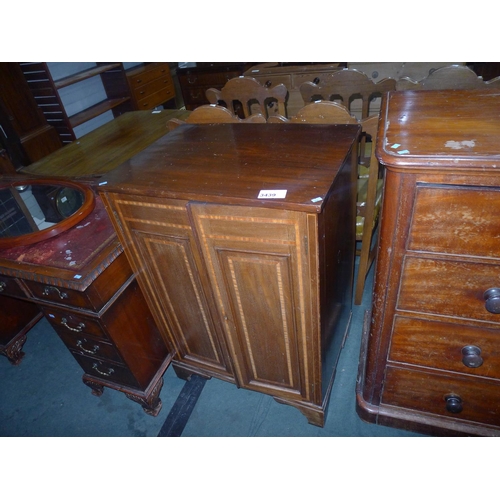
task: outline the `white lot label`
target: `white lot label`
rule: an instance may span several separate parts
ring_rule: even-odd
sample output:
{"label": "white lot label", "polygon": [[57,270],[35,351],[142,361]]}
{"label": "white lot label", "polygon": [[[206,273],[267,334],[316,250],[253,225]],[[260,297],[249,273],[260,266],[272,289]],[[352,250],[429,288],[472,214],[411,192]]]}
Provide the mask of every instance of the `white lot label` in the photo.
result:
{"label": "white lot label", "polygon": [[286,198],[287,190],[261,190],[259,193],[258,198],[261,199],[282,199]]}

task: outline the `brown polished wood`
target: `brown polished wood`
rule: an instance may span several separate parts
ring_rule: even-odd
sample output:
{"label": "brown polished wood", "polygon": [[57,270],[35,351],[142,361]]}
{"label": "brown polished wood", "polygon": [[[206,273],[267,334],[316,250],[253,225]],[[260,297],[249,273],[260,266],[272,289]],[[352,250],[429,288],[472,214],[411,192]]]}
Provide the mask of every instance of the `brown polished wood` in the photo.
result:
{"label": "brown polished wood", "polygon": [[155,62],[153,63],[146,63],[135,66],[126,71],[127,80],[130,88],[133,105],[133,110],[149,110],[168,102],[176,97],[175,89],[170,70],[169,63],[163,62]]}
{"label": "brown polished wood", "polygon": [[498,174],[500,149],[497,138],[500,133],[500,102],[498,91],[488,90],[419,91],[390,92],[383,104],[376,155],[386,167],[386,186],[380,227],[379,256],[376,269],[373,309],[365,324],[357,392],[357,411],[366,421],[440,435],[500,435],[500,378],[498,370],[500,319],[495,289],[500,287],[499,278],[500,253],[497,242],[500,234],[500,182]]}
{"label": "brown polished wood", "polygon": [[[147,414],[156,416],[162,407],[159,393],[163,383],[162,376],[170,362],[171,358],[137,283],[101,201],[97,197],[95,210],[78,225],[48,240],[31,245],[0,250],[0,305],[10,305],[8,319],[18,323],[33,318],[39,307],[84,371],[83,380],[98,397],[108,387],[122,392],[131,399],[141,404]],[[9,347],[14,341],[23,342],[31,324],[6,344],[4,332],[0,336],[0,341]],[[18,350],[16,356],[9,352],[9,359],[16,361],[21,355]]]}
{"label": "brown polished wood", "polygon": [[137,111],[125,113],[120,116],[52,154],[49,158],[45,158],[22,170],[23,173],[47,176],[61,176],[74,177],[97,176],[115,168],[167,133],[169,120],[173,118],[185,119],[190,113],[183,110],[163,110],[158,112],[148,111]]}
{"label": "brown polished wood", "polygon": [[[103,178],[106,183],[99,186],[129,259],[163,335],[174,355],[173,366],[180,377],[194,373],[235,383],[240,387],[263,392],[302,411],[311,423],[322,426],[338,356],[350,324],[355,237],[356,143],[359,132],[358,125],[247,124],[182,125]],[[259,197],[260,190],[286,190],[286,197]]]}

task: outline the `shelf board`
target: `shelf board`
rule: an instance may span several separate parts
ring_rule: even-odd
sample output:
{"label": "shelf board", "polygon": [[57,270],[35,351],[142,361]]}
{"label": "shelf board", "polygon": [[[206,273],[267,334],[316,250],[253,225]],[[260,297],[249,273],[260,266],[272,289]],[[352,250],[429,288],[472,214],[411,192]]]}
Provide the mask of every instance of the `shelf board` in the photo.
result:
{"label": "shelf board", "polygon": [[100,102],[95,105],[69,117],[69,120],[72,128],[76,127],[126,102],[130,100],[130,97],[122,97],[124,98],[108,99]]}
{"label": "shelf board", "polygon": [[58,80],[54,82],[55,87],[58,91],[60,89],[98,75],[102,73],[116,68],[120,68],[121,64],[119,63],[112,63],[104,65],[100,65],[69,76]]}

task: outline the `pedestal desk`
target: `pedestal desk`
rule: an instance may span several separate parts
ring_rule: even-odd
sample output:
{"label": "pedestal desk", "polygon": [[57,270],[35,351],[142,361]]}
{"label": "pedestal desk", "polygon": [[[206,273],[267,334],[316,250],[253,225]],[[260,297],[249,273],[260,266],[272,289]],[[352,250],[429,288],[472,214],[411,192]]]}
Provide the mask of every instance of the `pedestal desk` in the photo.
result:
{"label": "pedestal desk", "polygon": [[500,435],[500,142],[500,96],[498,91],[433,91],[391,92],[383,102],[376,154],[386,168],[385,194],[380,226],[380,236],[372,312],[366,318],[357,393],[357,410],[366,421],[440,435]]}
{"label": "pedestal desk", "polygon": [[181,378],[193,373],[208,377],[214,376],[248,389],[264,392],[279,401],[296,407],[314,424],[322,426],[339,353],[350,323],[355,234],[356,166],[355,145],[360,128],[352,125],[260,124],[218,124],[214,125],[182,125],[101,179],[99,187],[131,264],[169,348],[174,353],[173,366]]}
{"label": "pedestal desk", "polygon": [[[100,198],[98,198],[95,212],[77,228],[39,244],[0,251],[0,307],[2,311],[2,326],[0,330],[0,354],[5,354],[12,364],[18,364],[24,355],[22,348],[30,328],[45,314],[72,353],[85,371],[84,382],[92,387],[94,394],[99,395],[105,386],[125,392],[127,396],[143,405],[146,412],[156,416],[162,406],[158,396],[162,382],[161,376],[170,361],[170,356],[151,316]],[[177,109],[159,112],[141,111],[126,113],[112,121],[26,168],[21,172],[48,178],[54,176],[76,178],[94,177],[113,169],[167,133],[167,123],[172,117],[183,118],[189,113]],[[73,241],[73,249],[67,246],[69,241]],[[68,258],[78,253],[78,259]]]}
{"label": "pedestal desk", "polygon": [[[0,251],[0,283],[2,300],[11,300],[9,313],[20,318],[26,307],[38,306],[85,372],[83,379],[95,395],[101,395],[104,387],[122,391],[131,399],[141,404],[148,414],[157,415],[161,408],[159,393],[163,383],[162,376],[170,362],[171,358],[140,290],[101,200],[97,197],[95,210],[76,226],[48,240],[31,245],[17,247]],[[26,331],[16,342],[22,348]]]}

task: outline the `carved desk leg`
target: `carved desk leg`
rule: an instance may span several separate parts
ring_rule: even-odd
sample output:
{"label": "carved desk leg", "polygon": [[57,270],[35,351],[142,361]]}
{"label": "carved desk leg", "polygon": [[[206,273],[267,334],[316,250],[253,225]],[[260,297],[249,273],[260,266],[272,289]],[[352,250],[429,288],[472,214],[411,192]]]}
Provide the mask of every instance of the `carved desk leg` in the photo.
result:
{"label": "carved desk leg", "polygon": [[27,339],[26,333],[15,340],[15,341],[6,346],[4,353],[7,357],[9,361],[12,365],[18,365],[21,361],[25,354],[22,350],[23,346]]}
{"label": "carved desk leg", "polygon": [[133,401],[138,402],[142,406],[145,413],[151,416],[157,416],[161,410],[162,406],[161,400],[159,396],[163,385],[163,379],[161,376],[155,385],[149,395],[144,394],[144,396],[127,392],[125,392],[126,396]]}
{"label": "carved desk leg", "polygon": [[43,315],[38,306],[29,302],[11,297],[5,296],[0,296],[0,309],[2,312],[2,321],[0,333],[0,353],[6,356],[11,364],[18,365],[24,356],[22,349],[27,339],[27,332],[41,319]]}
{"label": "carved desk leg", "polygon": [[84,383],[89,387],[91,388],[92,392],[92,394],[98,397],[100,397],[103,393],[104,389],[104,385],[98,383],[94,380],[89,379],[85,377],[85,374],[82,378]]}

